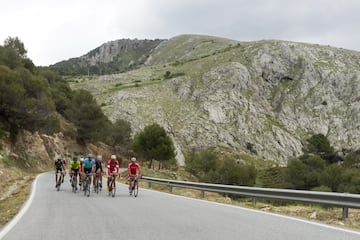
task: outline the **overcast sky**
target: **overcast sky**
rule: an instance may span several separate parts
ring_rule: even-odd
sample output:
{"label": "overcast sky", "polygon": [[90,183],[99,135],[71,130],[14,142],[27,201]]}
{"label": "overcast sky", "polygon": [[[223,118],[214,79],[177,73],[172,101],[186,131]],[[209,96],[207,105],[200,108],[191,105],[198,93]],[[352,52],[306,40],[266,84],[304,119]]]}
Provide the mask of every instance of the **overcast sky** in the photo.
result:
{"label": "overcast sky", "polygon": [[36,65],[46,65],[53,64],[59,61],[83,55],[107,41],[125,38],[151,39],[158,38],[169,38],[182,34],[202,34],[218,36],[244,41],[267,39],[276,39],[316,43],[351,49],[360,51],[360,0],[6,0],[1,0],[0,11],[0,39],[1,45],[8,36],[18,36],[24,43],[28,51],[28,55]]}

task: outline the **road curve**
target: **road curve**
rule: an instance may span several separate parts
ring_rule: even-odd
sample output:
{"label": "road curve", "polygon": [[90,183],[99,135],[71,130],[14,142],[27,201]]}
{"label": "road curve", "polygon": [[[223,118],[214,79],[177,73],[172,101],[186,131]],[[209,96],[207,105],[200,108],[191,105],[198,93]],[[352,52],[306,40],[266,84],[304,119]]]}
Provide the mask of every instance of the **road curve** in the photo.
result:
{"label": "road curve", "polygon": [[309,239],[320,240],[360,240],[360,232],[341,229],[334,227],[294,219],[231,206],[186,198],[144,189],[140,190],[138,198],[130,197],[127,192],[126,186],[120,184],[116,198],[110,198],[104,191],[98,195],[92,193],[88,199],[80,192],[75,194],[71,192],[68,176],[59,193],[54,189],[54,176],[50,173],[40,174],[37,181],[33,199],[27,211],[2,239],[7,240],[17,240],[22,239],[33,240],[50,239],[54,240],[75,239],[81,240],[86,239],[154,239],[158,240],[179,239],[236,239],[259,240],[305,240]]}

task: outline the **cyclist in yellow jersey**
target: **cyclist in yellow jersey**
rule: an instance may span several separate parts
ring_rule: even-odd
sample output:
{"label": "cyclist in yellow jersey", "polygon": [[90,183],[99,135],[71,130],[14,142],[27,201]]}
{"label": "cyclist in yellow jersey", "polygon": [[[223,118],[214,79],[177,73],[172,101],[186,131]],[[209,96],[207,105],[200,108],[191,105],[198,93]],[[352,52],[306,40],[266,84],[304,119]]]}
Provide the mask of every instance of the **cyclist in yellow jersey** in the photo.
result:
{"label": "cyclist in yellow jersey", "polygon": [[[70,181],[72,181],[72,177],[74,173],[76,177],[76,179],[79,175],[80,161],[79,162],[77,157],[73,157],[73,160],[70,161],[70,167],[69,171],[70,177]],[[78,179],[77,180],[77,182],[79,182]]]}

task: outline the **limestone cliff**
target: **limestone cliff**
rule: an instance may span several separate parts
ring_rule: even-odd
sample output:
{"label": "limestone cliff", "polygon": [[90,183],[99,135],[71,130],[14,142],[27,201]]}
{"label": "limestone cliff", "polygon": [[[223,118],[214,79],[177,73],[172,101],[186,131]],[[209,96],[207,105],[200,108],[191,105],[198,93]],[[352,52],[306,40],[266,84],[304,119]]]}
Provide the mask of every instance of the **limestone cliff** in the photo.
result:
{"label": "limestone cliff", "polygon": [[80,81],[71,87],[76,88],[83,88],[92,92],[102,106],[104,111],[112,120],[123,118],[130,121],[135,132],[143,129],[145,125],[155,122],[162,124],[173,138],[177,146],[178,158],[181,162],[183,150],[213,146],[219,146],[246,153],[262,158],[283,161],[301,154],[304,140],[314,133],[324,133],[337,149],[360,147],[360,58],[359,52],[318,45],[281,41],[240,42],[213,37],[184,35],[169,40],[157,46],[146,61],[146,66],[136,70],[114,75],[101,76]]}

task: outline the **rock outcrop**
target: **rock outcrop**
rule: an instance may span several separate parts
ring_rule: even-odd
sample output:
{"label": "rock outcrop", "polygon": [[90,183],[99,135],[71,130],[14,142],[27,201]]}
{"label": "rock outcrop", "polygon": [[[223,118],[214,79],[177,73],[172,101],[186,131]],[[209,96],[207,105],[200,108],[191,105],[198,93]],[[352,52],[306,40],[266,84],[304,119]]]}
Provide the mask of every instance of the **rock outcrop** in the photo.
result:
{"label": "rock outcrop", "polygon": [[65,75],[74,74],[106,74],[116,73],[138,68],[143,65],[151,53],[158,45],[165,40],[158,39],[154,40],[121,39],[119,40],[112,41],[105,43],[84,55],[78,58],[74,58],[51,65],[51,68]]}
{"label": "rock outcrop", "polygon": [[[122,118],[130,121],[135,132],[154,122],[158,122],[166,128],[176,143],[178,152],[195,148],[218,146],[250,154],[260,158],[283,161],[301,154],[304,141],[314,133],[321,133],[327,136],[336,149],[360,147],[360,52],[317,45],[280,41],[238,42],[229,40],[227,45],[225,39],[187,35],[164,42],[155,49],[147,63],[147,67],[121,74],[104,77],[73,85],[74,88],[84,88],[94,92],[97,99],[104,107],[104,111],[112,120]],[[172,53],[170,46],[177,46]]]}
{"label": "rock outcrop", "polygon": [[37,132],[33,133],[26,131],[20,131],[17,136],[15,143],[11,143],[7,137],[0,140],[0,157],[9,156],[16,161],[22,161],[27,167],[42,170],[52,168],[53,160],[59,155],[65,159],[69,159],[74,156],[84,155],[90,152],[94,154],[102,154],[105,158],[113,154],[113,149],[106,145],[101,143],[94,144],[80,145],[72,138],[65,136],[61,133],[51,135],[41,134]]}

